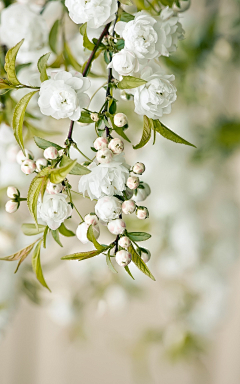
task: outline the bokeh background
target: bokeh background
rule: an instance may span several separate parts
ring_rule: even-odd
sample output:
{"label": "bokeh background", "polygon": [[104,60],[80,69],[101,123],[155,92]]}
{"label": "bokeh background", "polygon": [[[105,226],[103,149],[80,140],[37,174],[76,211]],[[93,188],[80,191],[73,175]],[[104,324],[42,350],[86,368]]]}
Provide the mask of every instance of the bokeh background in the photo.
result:
{"label": "bokeh background", "polygon": [[[0,384],[93,384],[97,383],[108,384],[240,384],[240,275],[239,242],[240,168],[240,73],[240,0],[193,0],[190,9],[180,17],[187,35],[175,54],[161,61],[167,72],[175,74],[178,97],[171,115],[164,117],[163,122],[180,135],[196,145],[195,149],[170,142],[159,136],[154,146],[150,143],[140,151],[126,150],[128,162],[143,161],[147,169],[143,179],[151,185],[152,193],[147,202],[151,219],[140,224],[140,229],[152,232],[152,238],[147,242],[152,255],[149,265],[157,281],[153,282],[132,266],[133,281],[121,271],[114,276],[101,258],[91,259],[80,263],[59,261],[65,251],[50,241],[43,255],[43,269],[52,293],[45,292],[34,278],[29,259],[22,266],[16,276],[12,263],[0,262]],[[30,240],[21,234],[20,223],[30,219],[24,203],[16,214],[10,215],[4,212],[6,186],[13,184],[26,191],[26,176],[21,174],[15,160],[16,149],[11,130],[2,123],[0,129],[0,257],[5,256],[28,244]],[[130,126],[128,133],[133,143],[137,143],[141,134],[142,124],[133,113],[133,103],[120,101],[118,108],[129,116]],[[44,117],[39,123],[40,127],[63,132],[52,139],[60,143],[64,140],[68,126],[66,120],[60,123]],[[92,144],[95,129],[80,126],[75,129],[74,138],[83,146]],[[73,26],[69,24],[69,41],[82,64],[86,54],[78,43],[79,36]],[[43,13],[50,26],[60,11],[58,2],[52,2]],[[104,82],[104,68],[100,62],[94,68],[100,77],[94,80],[90,94]],[[64,245],[70,253],[85,248],[79,241],[65,238]],[[79,199],[77,205],[84,215],[93,209],[92,203]],[[24,79],[35,75],[35,69],[23,68],[18,74]],[[134,229],[140,223],[131,217],[127,224]],[[27,147],[34,150],[35,156],[40,155],[30,139]],[[93,104],[98,105],[103,95],[100,91]],[[101,234],[102,242],[108,241],[107,231]],[[30,108],[37,110],[34,100]]]}

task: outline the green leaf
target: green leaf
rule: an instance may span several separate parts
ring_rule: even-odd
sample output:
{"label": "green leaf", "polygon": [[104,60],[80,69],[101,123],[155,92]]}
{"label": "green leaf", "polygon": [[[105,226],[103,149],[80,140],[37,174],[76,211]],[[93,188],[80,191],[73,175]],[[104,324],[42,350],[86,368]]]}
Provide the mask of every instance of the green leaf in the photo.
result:
{"label": "green leaf", "polygon": [[54,143],[39,137],[35,136],[34,139],[35,142],[38,147],[44,150],[49,147],[52,146],[56,148],[58,150],[60,150],[64,148],[59,145]]}
{"label": "green leaf", "polygon": [[84,252],[76,253],[68,255],[65,256],[60,259],[64,260],[79,260],[79,261],[91,258],[96,256],[103,252],[99,250],[93,250],[95,251]]}
{"label": "green leaf", "polygon": [[12,48],[8,50],[8,51],[5,58],[5,64],[4,68],[7,73],[8,79],[13,85],[19,85],[21,84],[18,79],[16,75],[16,71],[15,67],[16,57],[20,48],[24,41],[24,39],[21,40],[21,41]]}
{"label": "green leaf", "polygon": [[109,113],[113,115],[116,113],[117,108],[117,104],[115,99],[111,99],[109,102]]}
{"label": "green leaf", "polygon": [[53,136],[62,134],[62,132],[58,131],[56,131],[44,130],[36,127],[29,123],[28,121],[24,120],[23,125],[30,131],[33,136],[40,136],[38,135],[45,136]]}
{"label": "green leaf", "polygon": [[17,142],[21,148],[24,153],[23,135],[22,134],[23,122],[27,106],[30,100],[37,91],[33,91],[25,95],[17,104],[14,110],[13,115],[12,124],[14,135],[16,139]]}
{"label": "green leaf", "polygon": [[38,230],[35,225],[36,224],[28,223],[23,223],[21,229],[22,227],[22,232],[27,236],[31,236],[39,234],[45,231],[46,226],[44,225],[38,225]]}
{"label": "green leaf", "polygon": [[110,248],[109,250],[106,257],[106,262],[108,266],[111,271],[111,272],[116,273],[118,273],[114,267],[111,261],[110,252]]}
{"label": "green leaf", "polygon": [[[75,164],[75,165],[69,173],[73,175],[85,175],[90,173],[91,172],[87,167],[83,166],[78,163]],[[65,155],[64,154],[60,163],[61,166],[66,166],[66,165],[71,163],[71,159],[70,159]]]}
{"label": "green leaf", "polygon": [[0,258],[0,260],[11,261],[19,260],[17,267],[15,271],[15,273],[17,272],[21,264],[26,258],[32,250],[35,244],[38,240],[35,241],[35,242],[17,252],[9,256],[2,258]]}
{"label": "green leaf", "polygon": [[83,46],[89,50],[92,51],[94,49],[95,45],[88,39],[87,32],[87,23],[84,23],[80,28],[80,32],[83,36]]}
{"label": "green leaf", "polygon": [[133,146],[134,149],[138,149],[141,148],[147,144],[151,137],[151,131],[154,127],[153,124],[153,120],[148,118],[148,117],[144,115],[143,120],[143,130],[142,137],[139,143],[135,146]]}
{"label": "green leaf", "polygon": [[52,51],[56,54],[57,54],[57,49],[58,37],[58,33],[60,24],[60,20],[56,20],[53,25],[50,31],[49,36],[49,45]]}
{"label": "green leaf", "polygon": [[56,230],[51,230],[51,232],[52,236],[55,241],[59,246],[63,247],[63,246],[60,240],[59,235],[58,229]]}
{"label": "green leaf", "polygon": [[47,225],[44,231],[43,238],[43,247],[46,248],[46,244],[47,236],[49,228]]}
{"label": "green leaf", "polygon": [[80,119],[78,121],[82,123],[89,123],[87,124],[93,123],[93,121],[90,116],[90,113],[86,111],[82,111],[81,114]]}
{"label": "green leaf", "polygon": [[124,129],[121,127],[117,127],[114,123],[114,119],[112,115],[110,114],[108,115],[110,119],[112,124],[112,128],[113,128],[115,132],[125,140],[131,143],[130,139],[127,136],[124,132]]}
{"label": "green leaf", "polygon": [[41,239],[36,246],[33,253],[32,260],[32,266],[33,270],[35,273],[38,280],[41,284],[43,286],[49,290],[51,293],[51,291],[46,282],[43,275],[40,258],[40,252],[42,241]]}
{"label": "green leaf", "polygon": [[123,78],[117,85],[119,89],[130,89],[138,87],[147,83],[147,81],[142,79],[131,76],[123,76]]}
{"label": "green leaf", "polygon": [[4,79],[0,79],[0,90],[5,89],[15,89],[15,86],[11,84],[8,80]]}
{"label": "green leaf", "polygon": [[177,143],[183,144],[197,148],[196,147],[196,146],[187,141],[172,131],[163,124],[158,120],[153,120],[154,128],[154,129],[164,137],[167,139]]}
{"label": "green leaf", "polygon": [[64,236],[67,237],[71,237],[75,236],[75,233],[67,228],[66,227],[63,222],[60,227],[58,229],[59,233]]}
{"label": "green leaf", "polygon": [[38,69],[40,73],[40,78],[41,82],[48,80],[48,76],[46,70],[47,66],[47,62],[51,54],[50,52],[49,52],[40,57],[37,64]]}
{"label": "green leaf", "polygon": [[133,276],[130,271],[129,267],[127,266],[124,267],[126,271],[133,280],[135,280]]}
{"label": "green leaf", "polygon": [[55,184],[61,183],[71,171],[77,162],[76,158],[75,160],[70,160],[70,162],[66,165],[62,167],[58,168],[52,169],[50,175],[50,181]]}
{"label": "green leaf", "polygon": [[128,249],[132,256],[132,260],[135,264],[142,272],[153,280],[156,281],[154,277],[151,273],[150,271],[144,262],[135,250],[133,246],[130,246]]}
{"label": "green leaf", "polygon": [[89,241],[93,243],[96,249],[102,252],[110,247],[107,246],[104,246],[98,243],[95,237],[94,236],[93,228],[92,225],[90,225],[87,232],[87,237]]}
{"label": "green leaf", "polygon": [[134,16],[126,12],[122,12],[120,20],[124,22],[128,22],[134,19]]}
{"label": "green leaf", "polygon": [[72,54],[69,46],[65,41],[64,46],[64,56],[68,64],[72,66],[76,71],[81,72],[82,72],[82,67],[77,61]]}
{"label": "green leaf", "polygon": [[130,240],[135,241],[145,241],[149,239],[150,237],[151,239],[151,235],[145,232],[128,232],[127,235],[128,236]]}

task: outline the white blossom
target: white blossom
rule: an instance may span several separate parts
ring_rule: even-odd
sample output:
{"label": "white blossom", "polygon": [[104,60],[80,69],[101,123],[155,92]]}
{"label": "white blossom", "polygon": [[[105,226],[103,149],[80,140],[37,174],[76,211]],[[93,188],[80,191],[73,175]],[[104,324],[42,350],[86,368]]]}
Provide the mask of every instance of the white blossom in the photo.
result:
{"label": "white blossom", "polygon": [[122,211],[121,207],[121,203],[120,200],[115,197],[111,196],[106,196],[101,198],[100,198],[95,206],[95,211],[100,220],[104,222],[108,222],[114,219],[118,218]]}
{"label": "white blossom", "polygon": [[81,73],[74,71],[67,72],[65,71],[60,71],[58,72],[52,72],[51,79],[44,81],[41,85],[38,102],[42,114],[53,117],[57,119],[65,118],[69,118],[74,121],[79,120],[81,113],[81,109],[87,107],[90,101],[89,96],[84,92],[89,88],[90,84],[89,79],[83,77]]}
{"label": "white blossom", "polygon": [[114,54],[111,62],[108,66],[108,68],[113,68],[119,75],[124,76],[132,76],[138,72],[140,67],[138,59],[134,53],[134,52],[127,49],[122,49],[122,50],[115,54]]}
{"label": "white blossom", "polygon": [[[87,233],[89,226],[86,222],[82,222],[77,228],[76,233],[77,238],[84,244],[87,244],[89,241],[87,237]],[[93,233],[95,238],[96,238],[97,240],[100,235],[100,230],[98,225],[94,225],[92,226],[93,230]]]}
{"label": "white blossom", "polygon": [[131,253],[127,252],[129,251],[123,250],[121,250],[116,253],[116,257],[115,258],[117,263],[121,266],[123,266],[123,267],[128,265],[131,261],[132,257]]}
{"label": "white blossom", "polygon": [[43,221],[47,223],[48,227],[53,230],[56,230],[64,221],[66,219],[72,214],[72,210],[71,205],[67,203],[66,198],[67,196],[61,193],[62,194],[49,195],[45,193],[42,202],[41,197],[38,201],[38,218],[42,219]]}

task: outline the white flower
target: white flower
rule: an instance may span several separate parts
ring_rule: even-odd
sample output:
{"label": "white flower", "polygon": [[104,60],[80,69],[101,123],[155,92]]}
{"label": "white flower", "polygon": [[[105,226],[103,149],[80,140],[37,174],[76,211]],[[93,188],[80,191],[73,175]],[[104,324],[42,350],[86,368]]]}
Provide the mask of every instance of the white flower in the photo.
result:
{"label": "white flower", "polygon": [[100,198],[95,206],[95,211],[100,220],[104,222],[108,222],[114,219],[118,218],[122,211],[121,208],[121,204],[120,200],[115,197],[111,196],[106,196],[101,198]]}
{"label": "white flower", "polygon": [[25,160],[29,159],[33,160],[34,158],[33,153],[29,150],[25,149],[25,155],[24,155],[22,150],[21,150],[17,153],[16,160],[19,165],[21,165]]}
{"label": "white flower", "polygon": [[87,214],[84,218],[84,220],[89,226],[92,225],[96,225],[98,224],[98,220],[97,216],[93,213],[89,213],[91,214]]}
{"label": "white flower", "polygon": [[141,183],[141,188],[138,188],[136,192],[137,193],[133,195],[132,198],[135,202],[140,202],[146,200],[146,198],[150,195],[151,191],[149,185],[146,183]]}
{"label": "white flower", "polygon": [[38,172],[39,172],[48,165],[48,163],[46,159],[44,158],[40,158],[36,160],[36,168]]}
{"label": "white flower", "polygon": [[94,142],[94,147],[97,151],[98,150],[102,149],[107,148],[108,144],[108,142],[107,138],[102,137],[98,137]]}
{"label": "white flower", "polygon": [[127,200],[122,203],[122,212],[125,214],[131,214],[135,211],[136,207],[135,201],[131,200]]}
{"label": "white flower", "polygon": [[123,234],[126,228],[126,223],[121,219],[117,219],[110,221],[107,226],[109,231],[113,234],[116,235]]}
{"label": "white flower", "polygon": [[127,116],[123,113],[118,113],[114,115],[114,124],[118,127],[124,127],[128,122]]}
{"label": "white flower", "polygon": [[47,184],[46,191],[46,192],[51,195],[58,194],[63,191],[63,185],[61,183],[57,184],[51,183],[49,179]]}
{"label": "white flower", "polygon": [[116,253],[116,261],[120,266],[124,266],[123,267],[128,265],[131,261],[132,257],[131,253],[129,253],[129,252],[125,250],[121,250]]}
{"label": "white flower", "polygon": [[142,175],[145,170],[145,165],[142,163],[138,162],[133,166],[132,171],[136,174]]}
{"label": "white flower", "polygon": [[113,55],[112,61],[111,62],[108,66],[108,68],[113,68],[119,75],[124,76],[129,76],[139,71],[139,63],[138,59],[135,55],[134,52],[127,49],[122,49],[121,51]]}
{"label": "white flower", "polygon": [[66,0],[65,4],[69,11],[69,15],[72,20],[77,24],[79,24],[87,22],[88,27],[93,28],[98,28],[108,23],[114,19],[115,14],[117,10],[117,0]]}
{"label": "white flower", "polygon": [[147,208],[142,206],[139,206],[136,211],[136,214],[138,218],[142,220],[147,218],[149,217],[149,213]]}
{"label": "white flower", "polygon": [[15,201],[10,200],[5,204],[5,208],[6,212],[11,213],[12,213],[16,212],[19,206],[19,203]]}
{"label": "white flower", "polygon": [[111,140],[108,146],[109,149],[115,154],[119,154],[123,152],[124,148],[124,142],[119,138],[115,138]]}
{"label": "white flower", "polygon": [[110,149],[106,148],[102,148],[104,149],[100,149],[96,154],[96,158],[98,162],[102,164],[106,164],[112,162],[113,157],[113,153]]}
{"label": "white flower", "polygon": [[136,176],[130,176],[127,180],[127,185],[129,189],[133,190],[137,189],[137,188],[139,185],[139,178]]}
{"label": "white flower", "polygon": [[27,175],[28,175],[32,173],[36,170],[36,165],[35,161],[28,159],[30,160],[26,160],[22,162],[21,168],[22,172],[26,174]]}
{"label": "white flower", "polygon": [[84,197],[87,193],[91,199],[98,199],[104,196],[122,195],[122,191],[126,190],[126,183],[129,173],[128,167],[122,154],[113,156],[113,161],[110,163],[97,165],[93,162],[89,167],[91,173],[82,176],[79,182],[79,192],[83,194]]}
{"label": "white flower", "polygon": [[16,196],[20,196],[20,192],[19,191],[16,187],[12,186],[9,186],[7,189],[7,196],[10,198],[14,199]]}
{"label": "white flower", "polygon": [[43,200],[39,199],[38,202],[38,217],[47,223],[48,227],[53,230],[56,230],[64,221],[66,219],[72,214],[72,210],[71,206],[67,203],[66,198],[67,196],[63,194],[49,195],[45,193]]}
{"label": "white flower", "polygon": [[43,154],[46,160],[47,159],[52,160],[57,159],[59,154],[58,155],[58,151],[55,147],[51,146],[52,147],[49,147],[45,149]]}
{"label": "white flower", "polygon": [[[87,233],[89,226],[86,222],[82,222],[77,228],[76,233],[77,238],[84,244],[87,244],[89,241],[87,237]],[[98,238],[100,234],[100,230],[98,225],[94,225],[92,226],[93,230],[93,233],[95,238],[98,239]]]}
{"label": "white flower", "polygon": [[147,83],[143,85],[132,90],[133,95],[134,93],[135,112],[140,115],[145,115],[150,118],[154,119],[158,119],[165,114],[169,114],[171,111],[171,104],[177,99],[176,93],[176,89],[171,82],[175,79],[174,75],[165,75],[160,72],[153,73],[153,69],[150,67],[145,67],[141,74],[141,78],[147,81]]}
{"label": "white flower", "polygon": [[144,252],[142,248],[141,251],[141,257],[144,262],[145,263],[146,263],[150,260],[151,256],[151,254],[149,250],[145,249],[145,250]]}
{"label": "white flower", "polygon": [[127,236],[124,236],[120,238],[118,242],[118,245],[123,248],[127,248],[126,249],[131,245],[131,241],[130,240]]}
{"label": "white flower", "polygon": [[60,71],[51,74],[51,79],[44,81],[41,85],[38,102],[42,114],[53,117],[57,119],[65,118],[69,118],[74,121],[79,120],[81,113],[81,109],[87,107],[89,103],[89,96],[84,92],[89,88],[90,84],[89,79],[85,78],[79,73],[75,71],[65,72],[67,71]]}

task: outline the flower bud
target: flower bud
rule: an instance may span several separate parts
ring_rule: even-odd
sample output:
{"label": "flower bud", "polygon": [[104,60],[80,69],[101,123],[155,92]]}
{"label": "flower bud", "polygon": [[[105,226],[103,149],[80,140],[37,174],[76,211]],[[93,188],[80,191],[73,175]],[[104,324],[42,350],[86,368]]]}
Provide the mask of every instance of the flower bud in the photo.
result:
{"label": "flower bud", "polygon": [[62,157],[64,154],[64,149],[62,149],[58,151],[58,157]]}
{"label": "flower bud", "polygon": [[39,172],[48,165],[48,163],[46,159],[44,158],[40,158],[36,160],[36,170]]}
{"label": "flower bud", "polygon": [[123,267],[128,265],[131,261],[132,257],[131,253],[127,252],[129,251],[123,250],[121,250],[116,253],[116,257],[115,258],[117,263],[121,266],[123,266]]}
{"label": "flower bud", "polygon": [[123,234],[126,228],[126,223],[121,219],[116,219],[109,222],[107,227],[110,232],[115,235]]}
{"label": "flower bud", "polygon": [[150,251],[146,249],[145,251],[141,250],[142,251],[141,253],[141,257],[144,262],[145,263],[146,263],[150,260],[151,256],[151,255]]}
{"label": "flower bud", "polygon": [[142,220],[148,218],[149,216],[149,212],[147,208],[142,206],[139,206],[136,211],[136,214],[138,218]]}
{"label": "flower bud", "polygon": [[15,198],[20,196],[20,192],[19,191],[16,187],[12,186],[9,186],[7,189],[7,196],[12,199],[16,199]]}
{"label": "flower bud", "polygon": [[119,199],[113,196],[105,196],[101,198],[100,198],[95,206],[95,211],[100,220],[101,220],[106,223],[114,219],[118,218],[122,211],[121,208],[121,203]]}
{"label": "flower bud", "polygon": [[122,203],[122,212],[125,214],[131,214],[135,211],[136,207],[136,205],[134,201],[132,200],[127,200]]}
{"label": "flower bud", "polygon": [[139,178],[136,176],[130,176],[127,180],[127,186],[132,190],[137,189],[137,188],[139,185]]}
{"label": "flower bud", "polygon": [[51,183],[49,179],[46,187],[46,192],[51,195],[57,194],[61,192],[62,192],[63,188],[64,188],[62,184],[61,183],[57,184]]}
{"label": "flower bud", "polygon": [[142,175],[145,170],[145,165],[142,163],[138,162],[133,166],[132,171],[136,174]]}
{"label": "flower bud", "polygon": [[106,148],[107,148],[108,144],[108,142],[107,138],[103,137],[98,137],[94,142],[94,147],[96,150],[100,150]]}
{"label": "flower bud", "polygon": [[26,160],[22,163],[21,168],[22,172],[26,174],[26,175],[30,174],[34,172],[36,168],[36,163],[32,160]]}
{"label": "flower bud", "polygon": [[121,127],[125,126],[128,122],[128,120],[126,115],[122,113],[117,113],[114,117],[114,123],[117,127]]}
{"label": "flower bud", "polygon": [[17,153],[16,160],[19,165],[23,165],[22,164],[24,161],[29,159],[32,160],[34,159],[33,153],[29,150],[25,149],[25,155],[24,155],[22,150],[21,150]]}
{"label": "flower bud", "polygon": [[98,224],[99,221],[97,217],[94,213],[89,213],[91,214],[87,214],[84,218],[85,221],[88,226],[93,225],[93,226]]}
{"label": "flower bud", "polygon": [[58,151],[55,147],[51,146],[52,147],[49,147],[44,150],[44,154],[43,154],[45,158],[46,159],[50,160],[54,160],[58,158]]}
{"label": "flower bud", "polygon": [[12,213],[16,212],[19,206],[19,202],[14,201],[10,200],[5,204],[5,208],[6,212],[11,213]]}
{"label": "flower bud", "polygon": [[90,118],[95,122],[98,122],[99,120],[99,118],[98,113],[95,112],[90,114]]}
{"label": "flower bud", "polygon": [[[76,233],[77,238],[84,244],[87,244],[89,241],[87,237],[87,233],[89,226],[86,222],[82,222],[77,228]],[[95,238],[96,238],[97,240],[100,235],[100,230],[98,225],[96,225],[92,227],[93,229],[93,233]]]}
{"label": "flower bud", "polygon": [[138,202],[146,200],[146,198],[150,195],[151,191],[149,185],[146,183],[141,183],[140,186],[142,187],[137,189],[136,194],[133,195],[132,198],[135,202]]}
{"label": "flower bud", "polygon": [[102,164],[110,163],[111,162],[113,157],[113,153],[110,149],[106,148],[99,150],[96,155],[97,161]]}
{"label": "flower bud", "polygon": [[118,245],[123,248],[127,248],[131,245],[131,241],[130,240],[127,236],[124,236],[120,238],[118,242]]}
{"label": "flower bud", "polygon": [[117,138],[115,138],[111,140],[108,146],[109,149],[115,154],[119,154],[123,152],[124,148],[124,143],[121,139]]}

